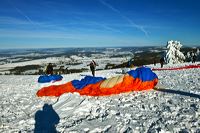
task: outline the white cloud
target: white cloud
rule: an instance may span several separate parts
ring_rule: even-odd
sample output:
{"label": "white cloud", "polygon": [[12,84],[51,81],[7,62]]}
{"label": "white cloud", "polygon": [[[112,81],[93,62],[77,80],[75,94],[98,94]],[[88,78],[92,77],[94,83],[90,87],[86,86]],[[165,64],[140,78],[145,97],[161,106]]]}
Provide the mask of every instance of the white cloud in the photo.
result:
{"label": "white cloud", "polygon": [[121,13],[120,11],[109,4],[102,0],[99,0],[103,5],[110,9],[118,14],[127,21],[128,21],[131,26],[138,29],[144,33],[146,37],[147,36],[148,38],[148,33],[144,28],[144,27],[135,23],[129,18]]}
{"label": "white cloud", "polygon": [[24,25],[31,24],[25,20],[12,17],[6,16],[0,16],[0,24],[13,24],[20,25]]}

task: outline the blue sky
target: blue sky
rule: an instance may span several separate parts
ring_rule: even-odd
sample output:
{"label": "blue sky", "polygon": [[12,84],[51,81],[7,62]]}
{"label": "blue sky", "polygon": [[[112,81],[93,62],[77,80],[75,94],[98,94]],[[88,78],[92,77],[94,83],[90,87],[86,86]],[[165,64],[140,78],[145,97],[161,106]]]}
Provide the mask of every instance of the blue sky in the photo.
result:
{"label": "blue sky", "polygon": [[193,46],[195,45],[200,46],[200,0],[1,0],[0,9],[0,48],[28,48],[73,47],[107,47],[130,46],[164,46],[168,40],[179,40],[184,45]]}

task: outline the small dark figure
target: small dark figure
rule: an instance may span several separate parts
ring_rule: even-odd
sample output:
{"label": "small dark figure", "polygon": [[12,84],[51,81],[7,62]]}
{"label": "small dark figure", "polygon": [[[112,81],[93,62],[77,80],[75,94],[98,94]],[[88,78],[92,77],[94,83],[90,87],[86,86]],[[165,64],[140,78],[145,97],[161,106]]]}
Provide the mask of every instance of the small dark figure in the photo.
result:
{"label": "small dark figure", "polygon": [[133,68],[134,67],[133,63],[133,59],[130,59],[127,63],[127,68]]}
{"label": "small dark figure", "polygon": [[131,62],[130,59],[127,63],[127,66],[125,67],[129,68],[131,66]]}
{"label": "small dark figure", "polygon": [[164,61],[164,57],[160,58],[161,69],[162,68],[163,68]]}
{"label": "small dark figure", "polygon": [[193,54],[192,59],[192,63],[195,63],[196,62],[196,58],[197,58],[196,54]]}
{"label": "small dark figure", "polygon": [[46,69],[46,74],[47,74],[50,75],[48,74],[52,75],[53,73],[53,65],[50,63],[49,63]]}
{"label": "small dark figure", "polygon": [[98,67],[98,65],[93,59],[88,66],[90,66],[90,70],[92,71],[92,75],[95,76],[95,69],[97,65]]}
{"label": "small dark figure", "polygon": [[65,73],[64,66],[60,66],[59,70],[59,74],[64,74]]}
{"label": "small dark figure", "polygon": [[66,67],[64,71],[66,73],[64,74],[69,74],[70,72],[68,68],[70,67]]}
{"label": "small dark figure", "polygon": [[56,128],[56,124],[58,124],[60,120],[60,118],[53,108],[52,105],[46,104],[44,104],[43,109],[44,110],[40,110],[36,112],[35,117],[35,126],[34,133],[57,133]]}
{"label": "small dark figure", "polygon": [[156,66],[156,59],[154,59],[153,62],[154,66]]}

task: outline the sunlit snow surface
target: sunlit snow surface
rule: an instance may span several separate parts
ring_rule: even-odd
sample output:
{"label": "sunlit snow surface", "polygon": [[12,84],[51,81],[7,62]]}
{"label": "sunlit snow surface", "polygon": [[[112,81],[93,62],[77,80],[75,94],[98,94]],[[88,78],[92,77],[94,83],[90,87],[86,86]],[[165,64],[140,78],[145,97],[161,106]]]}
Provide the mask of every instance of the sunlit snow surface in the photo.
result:
{"label": "sunlit snow surface", "polygon": [[[93,133],[100,132],[142,132],[140,133],[149,132],[177,132],[181,131],[194,132],[200,132],[200,69],[184,69],[186,70],[170,71],[155,71],[159,78],[159,82],[162,86],[161,91],[151,90],[152,91],[133,92],[103,97],[96,97],[80,96],[77,94],[68,93],[63,95],[60,98],[50,97],[37,98],[36,93],[41,87],[50,85],[51,84],[60,84],[65,83],[74,79],[80,79],[84,77],[84,75],[91,75],[91,73],[87,72],[79,74],[75,74],[63,75],[63,80],[59,82],[46,84],[38,84],[37,81],[38,76],[28,76],[0,75],[0,91],[1,89],[0,98],[0,132],[34,132],[35,128],[35,116],[36,112],[41,111],[45,103],[52,104],[53,109],[58,115],[60,119],[58,124],[55,125],[57,132],[89,132]],[[121,73],[121,69],[97,71],[96,76],[109,77],[115,76]],[[189,64],[179,64],[179,66],[187,65]],[[53,119],[54,115],[48,117]],[[166,67],[176,67],[174,66],[163,66]],[[160,67],[157,63],[156,67]],[[153,65],[149,65],[150,67],[154,67]]]}

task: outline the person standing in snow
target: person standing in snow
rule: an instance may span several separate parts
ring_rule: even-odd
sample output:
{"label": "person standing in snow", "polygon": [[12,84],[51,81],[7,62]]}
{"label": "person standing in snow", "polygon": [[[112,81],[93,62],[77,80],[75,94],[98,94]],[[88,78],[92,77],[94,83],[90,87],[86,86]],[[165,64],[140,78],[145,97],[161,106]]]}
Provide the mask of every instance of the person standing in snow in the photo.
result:
{"label": "person standing in snow", "polygon": [[155,67],[156,65],[156,58],[154,58],[153,63]]}
{"label": "person standing in snow", "polygon": [[90,70],[92,71],[92,75],[95,76],[95,69],[97,65],[98,67],[98,64],[93,60],[90,62],[91,63],[86,66],[90,66]]}
{"label": "person standing in snow", "polygon": [[163,67],[164,61],[164,57],[161,57],[160,59],[161,69]]}
{"label": "person standing in snow", "polygon": [[45,74],[46,73],[48,75],[52,75],[53,73],[53,66],[50,62],[46,68]]}
{"label": "person standing in snow", "polygon": [[196,61],[197,56],[196,55],[194,52],[192,55],[192,63],[195,63]]}
{"label": "person standing in snow", "polygon": [[134,61],[133,58],[131,59],[127,62],[127,67],[129,68],[133,68],[134,67],[133,62]]}

